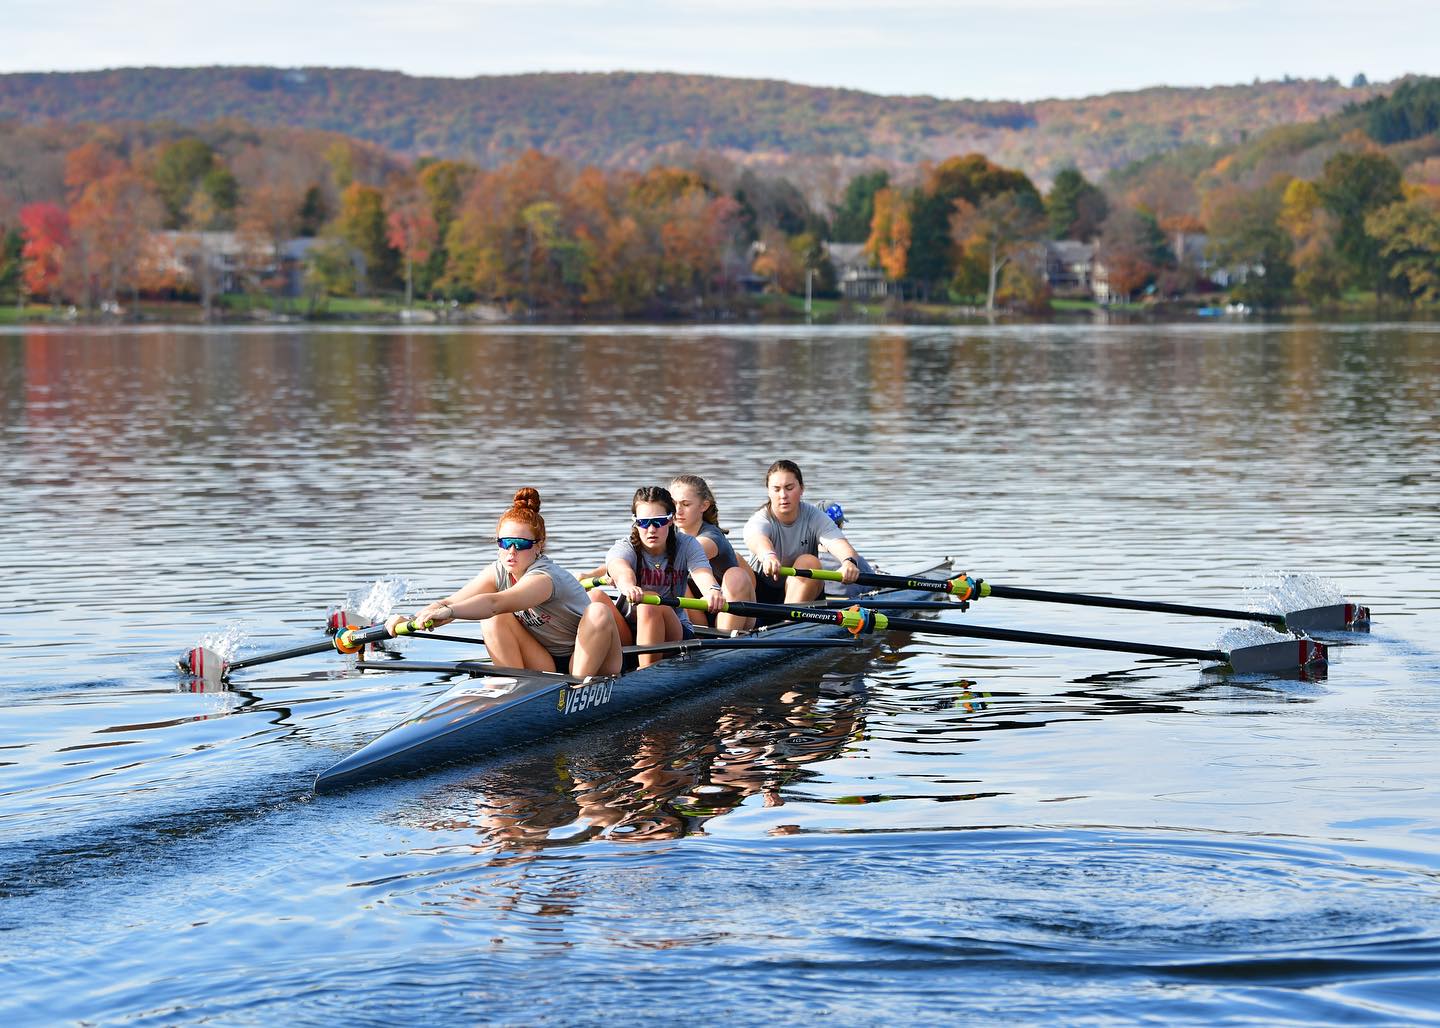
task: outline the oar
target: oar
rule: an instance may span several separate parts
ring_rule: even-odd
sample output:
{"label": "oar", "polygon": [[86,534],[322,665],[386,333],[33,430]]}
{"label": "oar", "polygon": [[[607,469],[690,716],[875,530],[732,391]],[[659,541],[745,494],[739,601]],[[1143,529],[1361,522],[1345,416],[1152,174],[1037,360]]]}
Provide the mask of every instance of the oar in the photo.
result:
{"label": "oar", "polygon": [[[860,584],[946,592],[965,600],[975,600],[990,596],[1025,600],[1261,622],[1297,633],[1309,630],[1343,630],[1370,621],[1370,611],[1366,607],[1348,603],[1329,605],[1281,614],[1248,611],[1074,593],[1049,591],[997,585],[963,574],[951,580],[915,579],[861,572],[857,580]],[[840,572],[821,569],[798,569],[781,567],[780,575],[838,582],[844,581]]]}
{"label": "oar", "polygon": [[[946,601],[909,601],[887,600],[882,597],[864,597],[864,603],[868,608],[887,610],[930,610],[957,609],[957,604]],[[828,600],[813,600],[810,605],[820,608],[851,606],[860,601],[854,599],[833,598]],[[588,590],[612,583],[608,576],[597,576],[580,580],[582,587]],[[930,588],[944,584],[933,580],[918,580],[927,583]]]}
{"label": "oar", "polygon": [[[837,625],[858,636],[862,632],[894,630],[1131,653],[1194,660],[1229,667],[1234,673],[1287,672],[1326,663],[1326,646],[1307,638],[1241,647],[1229,651],[1197,649],[995,628],[892,617],[861,607],[836,610],[769,604],[736,602],[723,605],[724,612],[746,617],[770,617]],[[692,609],[704,608],[707,601],[688,598],[663,600],[654,594],[645,594],[643,602]]]}
{"label": "oar", "polygon": [[[669,652],[682,653],[698,650],[725,649],[855,649],[862,645],[857,639],[805,639],[734,637],[709,637],[653,644],[624,646],[622,651],[627,654]],[[359,661],[356,666],[363,670],[416,671],[499,676],[521,674],[544,675],[560,678],[569,677],[559,673],[529,671],[475,661],[418,661],[401,659],[386,661]]]}
{"label": "oar", "polygon": [[[218,687],[230,671],[333,650],[346,654],[358,652],[366,645],[389,638],[391,634],[383,623],[363,628],[348,628],[323,641],[264,654],[228,661],[216,651],[205,647],[195,647],[177,661],[180,669],[203,681],[210,688]],[[422,628],[412,620],[397,624],[394,635],[412,634]]]}

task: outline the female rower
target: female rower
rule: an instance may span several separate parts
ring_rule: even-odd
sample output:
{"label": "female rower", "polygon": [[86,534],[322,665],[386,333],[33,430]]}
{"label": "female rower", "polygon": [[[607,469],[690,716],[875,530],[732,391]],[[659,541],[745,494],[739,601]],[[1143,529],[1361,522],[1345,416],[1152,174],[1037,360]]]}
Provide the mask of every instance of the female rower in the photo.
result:
{"label": "female rower", "polygon": [[757,573],[756,592],[759,602],[799,603],[819,598],[824,585],[823,581],[795,576],[779,581],[778,570],[782,566],[815,570],[821,568],[818,553],[821,547],[839,559],[843,580],[847,585],[855,582],[860,572],[860,557],[840,528],[815,505],[803,502],[804,482],[800,468],[790,460],[778,460],[766,472],[767,502],[746,522],[744,538],[751,555],[751,566]]}
{"label": "female rower", "polygon": [[[413,617],[419,622],[432,621],[437,627],[455,619],[483,620],[483,635],[492,660],[498,665],[551,672],[565,666],[573,676],[621,673],[622,643],[612,618],[603,606],[592,604],[577,579],[543,553],[546,535],[538,491],[524,487],[515,493],[512,505],[501,518],[496,528],[499,559],[445,599],[429,604]],[[406,617],[396,615],[385,622],[391,631]]]}
{"label": "female rower", "polygon": [[[683,609],[642,603],[642,597],[648,590],[665,599],[675,599],[683,592],[687,575],[699,585],[712,613],[718,613],[725,600],[702,546],[694,537],[672,530],[676,503],[667,489],[654,486],[638,488],[632,500],[633,526],[628,536],[617,540],[606,556],[606,571],[615,589],[621,594],[621,607],[611,606],[623,640],[644,646],[677,641],[694,635]],[[637,659],[642,668],[661,658],[658,653],[641,653]],[[590,594],[597,603],[610,603],[609,597],[599,589]]]}
{"label": "female rower", "polygon": [[[682,532],[697,539],[704,550],[714,574],[721,583],[723,596],[726,601],[753,602],[755,595],[754,574],[748,565],[739,561],[731,543],[719,526],[717,505],[713,494],[705,480],[697,475],[681,474],[672,479],[670,490],[676,506],[675,525]],[[716,615],[716,628],[726,632],[749,629],[753,620],[725,613]],[[689,592],[700,596],[702,591],[692,580]],[[698,623],[704,623],[705,615],[697,613],[692,618]]]}

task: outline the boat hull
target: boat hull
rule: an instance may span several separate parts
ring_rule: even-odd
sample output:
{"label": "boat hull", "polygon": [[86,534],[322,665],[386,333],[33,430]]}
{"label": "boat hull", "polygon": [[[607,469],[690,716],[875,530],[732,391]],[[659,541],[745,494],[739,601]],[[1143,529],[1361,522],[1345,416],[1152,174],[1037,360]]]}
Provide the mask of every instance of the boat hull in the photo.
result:
{"label": "boat hull", "polygon": [[[484,677],[461,682],[317,777],[315,792],[332,792],[384,778],[412,775],[551,738],[704,688],[834,658],[833,649],[754,649],[696,649],[621,676],[585,679],[534,672],[507,672],[477,664],[471,666]],[[773,625],[758,632],[768,639],[847,638],[844,628],[807,622]],[[917,590],[879,590],[872,595],[901,600],[934,596]],[[919,574],[943,579],[944,564]],[[467,673],[463,661],[452,670]],[[871,645],[871,640],[857,640],[857,646]]]}

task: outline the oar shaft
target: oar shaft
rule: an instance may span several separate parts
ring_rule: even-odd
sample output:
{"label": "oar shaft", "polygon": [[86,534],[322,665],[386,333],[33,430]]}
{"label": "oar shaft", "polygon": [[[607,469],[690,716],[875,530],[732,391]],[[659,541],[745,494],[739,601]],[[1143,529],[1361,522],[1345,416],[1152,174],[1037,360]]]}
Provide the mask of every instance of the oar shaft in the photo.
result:
{"label": "oar shaft", "polygon": [[1229,656],[1221,650],[1207,650],[1114,640],[1023,631],[971,625],[961,625],[906,618],[892,618],[876,614],[876,630],[897,630],[1076,648],[1102,650],[1187,659],[1227,662]]}
{"label": "oar shaft", "polygon": [[1256,621],[1281,626],[1286,623],[1283,615],[1211,607],[1053,591],[996,585],[984,581],[980,588],[980,595],[1034,601],[1175,614],[1179,615]]}
{"label": "oar shaft", "polygon": [[[873,614],[873,629],[879,631],[894,630],[1101,650],[1198,660],[1227,661],[1227,654],[1219,650],[1206,650],[1113,640],[967,625]],[[723,605],[724,612],[742,616],[777,616],[792,620],[811,621],[854,629],[859,628],[856,611],[848,609],[833,610],[760,603],[734,602]],[[644,602],[693,609],[707,609],[705,600],[687,598],[662,600],[653,594],[646,594]]]}
{"label": "oar shaft", "polygon": [[[964,575],[948,581],[929,579],[910,579],[874,573],[860,573],[857,579],[859,584],[946,592],[964,597],[970,591],[972,598],[994,597],[1194,616],[1256,621],[1283,627],[1287,621],[1283,615],[1201,606],[996,585]],[[829,570],[781,568],[780,574],[836,582],[843,581],[841,573]]]}

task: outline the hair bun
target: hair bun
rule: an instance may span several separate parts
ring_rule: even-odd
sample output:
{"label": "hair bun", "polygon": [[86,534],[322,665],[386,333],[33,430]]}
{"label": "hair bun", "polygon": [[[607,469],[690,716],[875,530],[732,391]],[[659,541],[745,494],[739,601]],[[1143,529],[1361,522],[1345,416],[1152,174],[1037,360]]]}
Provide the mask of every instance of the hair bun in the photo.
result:
{"label": "hair bun", "polygon": [[538,512],[541,505],[540,495],[536,489],[529,487],[523,487],[514,494],[513,503],[515,507],[522,508]]}

